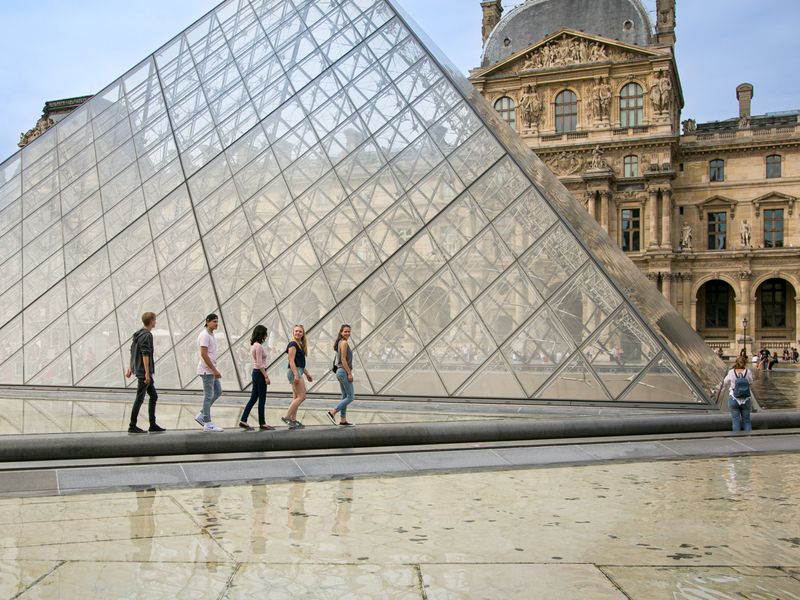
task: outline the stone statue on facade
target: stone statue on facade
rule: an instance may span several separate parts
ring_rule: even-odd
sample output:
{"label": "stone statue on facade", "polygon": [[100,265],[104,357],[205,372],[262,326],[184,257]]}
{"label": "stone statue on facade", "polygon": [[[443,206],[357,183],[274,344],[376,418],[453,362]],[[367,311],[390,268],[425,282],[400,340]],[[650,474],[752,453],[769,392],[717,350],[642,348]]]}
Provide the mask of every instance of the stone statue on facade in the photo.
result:
{"label": "stone statue on facade", "polygon": [[675,27],[675,14],[674,9],[671,5],[666,5],[659,10],[657,23],[659,31],[663,32],[673,30]]}
{"label": "stone statue on facade", "polygon": [[685,249],[692,250],[692,229],[690,224],[684,223],[681,230],[681,234],[680,245],[681,249]]}
{"label": "stone statue on facade", "polygon": [[533,133],[537,133],[544,110],[544,103],[538,94],[535,85],[528,85],[520,101],[520,106],[524,123]]}
{"label": "stone statue on facade", "polygon": [[55,124],[52,118],[47,117],[43,115],[37,122],[34,127],[24,133],[20,133],[20,139],[18,143],[18,147],[24,147],[42,134]]}
{"label": "stone statue on facade", "polygon": [[742,246],[745,248],[751,248],[751,239],[752,231],[751,224],[748,223],[747,219],[744,219],[740,225],[740,235]]}
{"label": "stone statue on facade", "polygon": [[672,85],[668,75],[662,71],[658,71],[656,75],[650,82],[649,91],[650,100],[652,107],[657,119],[663,120],[669,117],[669,113],[672,103]]}
{"label": "stone statue on facade", "polygon": [[554,172],[559,175],[571,175],[580,171],[584,166],[584,159],[576,153],[563,151],[545,160],[548,167]]}
{"label": "stone statue on facade", "polygon": [[608,122],[610,119],[610,111],[613,92],[608,80],[601,77],[595,77],[595,83],[591,92],[591,106],[595,121],[600,122]]}
{"label": "stone statue on facade", "polygon": [[546,68],[612,60],[625,60],[633,57],[631,53],[617,49],[610,49],[600,42],[589,42],[584,39],[576,39],[565,34],[559,38],[553,40],[531,52],[526,58],[522,66],[522,71]]}
{"label": "stone statue on facade", "polygon": [[682,122],[684,135],[690,135],[696,133],[696,120],[692,119],[687,119]]}
{"label": "stone statue on facade", "polygon": [[590,166],[590,170],[608,170],[609,166],[603,157],[603,151],[598,144],[592,151]]}

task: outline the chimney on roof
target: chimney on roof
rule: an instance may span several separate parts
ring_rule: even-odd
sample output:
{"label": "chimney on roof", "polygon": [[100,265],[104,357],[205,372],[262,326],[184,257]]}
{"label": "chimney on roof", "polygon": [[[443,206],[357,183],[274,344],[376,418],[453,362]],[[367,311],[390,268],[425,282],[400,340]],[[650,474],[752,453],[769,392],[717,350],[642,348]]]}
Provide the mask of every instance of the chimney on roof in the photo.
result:
{"label": "chimney on roof", "polygon": [[754,95],[754,88],[752,84],[747,83],[743,83],[736,87],[736,94],[739,105],[739,127],[744,128],[749,127],[751,114],[751,101]]}
{"label": "chimney on roof", "polygon": [[502,4],[502,0],[485,0],[481,2],[481,6],[483,13],[482,36],[482,44],[484,46],[490,34],[501,18],[503,10]]}

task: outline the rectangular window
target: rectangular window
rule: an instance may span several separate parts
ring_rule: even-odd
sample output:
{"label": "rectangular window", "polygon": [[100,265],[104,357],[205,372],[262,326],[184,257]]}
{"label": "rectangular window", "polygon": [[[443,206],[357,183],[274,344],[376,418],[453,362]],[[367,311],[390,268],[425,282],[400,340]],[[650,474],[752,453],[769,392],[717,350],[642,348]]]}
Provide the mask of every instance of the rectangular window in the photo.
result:
{"label": "rectangular window", "polygon": [[778,248],[783,247],[784,230],[783,229],[783,209],[772,209],[768,210],[764,210],[764,248]]}
{"label": "rectangular window", "polygon": [[766,178],[781,178],[781,155],[771,155],[766,158]]}
{"label": "rectangular window", "polygon": [[765,282],[760,288],[761,314],[761,324],[762,328],[781,328],[786,327],[787,322],[786,317],[787,309],[786,305],[787,297],[787,289],[785,281],[772,279]]}
{"label": "rectangular window", "polygon": [[705,328],[729,328],[729,297],[730,286],[723,282],[717,281],[713,281],[706,284],[705,303]]}
{"label": "rectangular window", "polygon": [[724,212],[710,212],[708,215],[708,243],[707,248],[710,250],[724,250],[726,247],[727,221],[727,214]]}
{"label": "rectangular window", "polygon": [[622,238],[621,242],[623,251],[628,252],[640,251],[640,209],[623,209],[621,213],[621,228]]}
{"label": "rectangular window", "polygon": [[624,167],[624,177],[638,177],[638,157],[634,155],[624,157],[623,163]]}
{"label": "rectangular window", "polygon": [[724,181],[724,161],[717,159],[710,161],[709,166],[709,182],[720,182]]}

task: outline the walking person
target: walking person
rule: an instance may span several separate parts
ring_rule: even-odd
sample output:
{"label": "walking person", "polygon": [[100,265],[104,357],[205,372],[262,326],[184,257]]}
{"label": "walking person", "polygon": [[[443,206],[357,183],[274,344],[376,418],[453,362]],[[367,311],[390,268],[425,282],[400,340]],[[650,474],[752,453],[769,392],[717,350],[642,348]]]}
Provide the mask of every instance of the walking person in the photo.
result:
{"label": "walking person", "polygon": [[285,416],[280,419],[291,429],[305,428],[303,424],[297,420],[297,410],[306,398],[306,390],[302,378],[304,374],[310,384],[313,380],[311,375],[306,369],[307,341],[303,325],[294,325],[292,333],[293,338],[287,346],[286,352],[288,356],[287,377],[292,386],[293,398]]}
{"label": "walking person", "polygon": [[255,429],[247,423],[251,411],[257,400],[258,402],[259,430],[274,430],[274,428],[266,423],[265,408],[267,386],[271,383],[266,371],[266,351],[263,346],[268,334],[267,328],[262,325],[256,325],[250,340],[251,345],[250,352],[253,360],[251,397],[245,407],[238,425],[249,432]]}
{"label": "walking person", "polygon": [[351,334],[351,327],[347,324],[343,324],[340,329],[334,344],[335,355],[334,360],[334,364],[336,367],[336,378],[338,379],[341,391],[341,402],[333,409],[327,412],[328,419],[336,426],[335,414],[340,413],[340,420],[339,425],[344,426],[351,426],[354,424],[347,420],[346,413],[347,407],[354,399],[354,393],[352,363],[352,352],[349,341]]}
{"label": "walking person", "polygon": [[727,374],[723,382],[729,384],[729,392],[728,405],[732,420],[732,431],[737,432],[741,430],[748,432],[752,431],[751,417],[752,401],[750,387],[753,381],[752,373],[747,367],[746,359],[738,357],[734,366]]}
{"label": "walking person", "polygon": [[221,395],[221,375],[217,368],[217,348],[214,332],[218,327],[219,322],[217,314],[212,313],[206,317],[204,330],[199,334],[197,342],[199,357],[199,361],[196,373],[202,377],[204,395],[203,400],[203,410],[194,418],[206,432],[222,432],[224,429],[214,424],[211,419],[211,406]]}
{"label": "walking person", "polygon": [[157,424],[155,412],[158,395],[154,383],[155,362],[154,357],[154,347],[152,331],[156,324],[156,315],[152,312],[144,312],[141,317],[143,328],[133,334],[130,350],[129,366],[125,375],[129,379],[134,373],[138,381],[137,389],[129,426],[128,433],[145,433],[145,431],[137,426],[138,415],[146,392],[149,398],[148,409],[149,426],[148,431],[154,433],[167,431]]}

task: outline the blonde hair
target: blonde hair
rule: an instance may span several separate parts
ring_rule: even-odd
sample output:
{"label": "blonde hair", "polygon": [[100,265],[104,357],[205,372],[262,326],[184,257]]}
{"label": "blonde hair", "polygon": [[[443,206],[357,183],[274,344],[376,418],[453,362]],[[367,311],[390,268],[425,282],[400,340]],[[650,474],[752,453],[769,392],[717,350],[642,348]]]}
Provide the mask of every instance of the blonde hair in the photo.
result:
{"label": "blonde hair", "polygon": [[734,365],[734,369],[742,370],[747,368],[747,361],[746,357],[739,355],[736,360]]}
{"label": "blonde hair", "polygon": [[[303,335],[299,343],[300,346],[304,354],[307,354],[307,339],[304,326],[300,324],[294,324],[291,332],[293,332],[295,328],[301,328],[303,332]],[[292,338],[294,341],[294,334],[292,333]]]}

